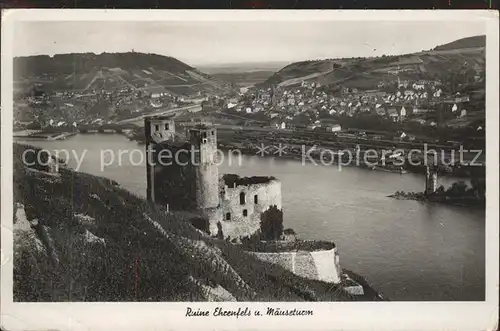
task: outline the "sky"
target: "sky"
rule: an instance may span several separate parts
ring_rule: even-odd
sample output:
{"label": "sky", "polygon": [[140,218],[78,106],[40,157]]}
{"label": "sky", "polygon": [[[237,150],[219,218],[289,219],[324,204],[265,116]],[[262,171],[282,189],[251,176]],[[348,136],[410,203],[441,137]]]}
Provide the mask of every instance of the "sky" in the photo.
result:
{"label": "sky", "polygon": [[356,21],[312,21],[280,22],[262,21],[257,23],[248,21],[199,22],[56,22],[16,22],[14,29],[14,56],[44,55],[90,52],[98,53],[107,52],[125,52],[132,51],[172,56],[190,65],[209,65],[268,62],[291,62],[324,58],[363,57],[410,53],[430,49],[436,46],[469,36],[485,34],[485,24],[480,22],[440,21],[400,21],[396,22]]}

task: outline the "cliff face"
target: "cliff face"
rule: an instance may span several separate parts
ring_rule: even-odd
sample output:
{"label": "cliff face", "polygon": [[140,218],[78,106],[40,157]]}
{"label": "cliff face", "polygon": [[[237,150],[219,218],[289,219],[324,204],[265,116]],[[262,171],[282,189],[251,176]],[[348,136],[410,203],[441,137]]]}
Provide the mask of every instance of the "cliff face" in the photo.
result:
{"label": "cliff face", "polygon": [[122,189],[114,181],[64,169],[55,174],[27,168],[20,162],[22,149],[17,145],[14,157],[14,301],[32,301],[267,301],[327,301],[360,300],[347,294],[339,285],[303,278],[279,266],[263,261],[224,241],[218,241],[199,231],[190,224],[190,220],[201,216],[185,213],[170,213]]}

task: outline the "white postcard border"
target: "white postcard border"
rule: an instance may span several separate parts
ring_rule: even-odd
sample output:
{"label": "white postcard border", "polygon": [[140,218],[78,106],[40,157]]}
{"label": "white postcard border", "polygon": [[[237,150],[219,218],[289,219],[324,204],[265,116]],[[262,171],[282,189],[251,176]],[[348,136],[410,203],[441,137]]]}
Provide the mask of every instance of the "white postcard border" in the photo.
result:
{"label": "white postcard border", "polygon": [[[2,158],[1,177],[2,194],[1,207],[1,246],[2,250],[1,271],[1,316],[0,325],[7,330],[101,330],[118,329],[125,330],[180,329],[193,330],[199,329],[280,330],[330,330],[334,329],[351,330],[373,329],[390,330],[493,330],[498,322],[498,235],[499,231],[498,194],[498,179],[499,63],[498,43],[499,35],[497,11],[439,11],[341,11],[220,11],[178,10],[174,11],[154,10],[55,10],[15,10],[4,12],[2,20],[2,71],[1,154]],[[12,66],[13,22],[18,21],[42,21],[199,21],[306,20],[435,21],[449,20],[460,21],[484,21],[487,33],[486,60],[487,176],[486,249],[486,302],[406,302],[278,303],[41,303],[12,303],[13,238],[12,233],[13,190],[12,175]],[[185,318],[185,311],[188,306],[197,309],[220,307],[227,309],[246,307],[263,310],[268,307],[313,309],[315,316],[303,317],[212,317]]]}

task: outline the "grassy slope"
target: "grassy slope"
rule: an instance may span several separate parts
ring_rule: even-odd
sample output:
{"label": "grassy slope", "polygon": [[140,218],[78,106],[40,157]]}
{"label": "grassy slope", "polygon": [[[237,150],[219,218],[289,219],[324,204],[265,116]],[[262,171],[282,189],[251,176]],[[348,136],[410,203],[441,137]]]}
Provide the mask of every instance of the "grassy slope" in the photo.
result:
{"label": "grassy slope", "polygon": [[[281,301],[324,300],[328,301],[355,300],[337,286],[318,281],[305,280],[279,267],[260,261],[232,245],[207,237],[190,225],[191,214],[170,214],[121,188],[113,181],[61,168],[59,176],[26,169],[20,162],[20,154],[25,148],[16,144],[14,159],[14,200],[17,206],[14,211],[14,240],[15,244],[14,285],[14,300],[19,301],[187,301],[208,300],[207,285],[214,287],[218,284],[231,293],[236,300]],[[38,220],[38,224],[22,231],[19,216],[23,205],[28,221]],[[105,243],[86,241],[87,231],[100,238],[104,239]],[[162,226],[157,229],[152,222],[156,222]]]}

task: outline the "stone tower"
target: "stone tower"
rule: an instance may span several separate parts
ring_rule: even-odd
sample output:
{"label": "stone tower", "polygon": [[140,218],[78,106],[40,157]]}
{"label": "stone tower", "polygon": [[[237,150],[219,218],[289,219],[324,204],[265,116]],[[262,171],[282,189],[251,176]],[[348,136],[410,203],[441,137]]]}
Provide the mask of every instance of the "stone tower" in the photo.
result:
{"label": "stone tower", "polygon": [[152,141],[158,143],[171,139],[175,136],[175,124],[173,120],[168,117],[159,116],[155,117],[145,118],[145,128],[146,140]]}
{"label": "stone tower", "polygon": [[155,193],[155,164],[156,155],[155,151],[157,145],[170,139],[174,139],[175,135],[175,122],[168,117],[157,116],[159,117],[146,117],[145,122],[146,155],[147,185],[147,198],[149,201],[156,202]]}
{"label": "stone tower", "polygon": [[176,134],[174,121],[166,117],[145,118],[146,149],[147,157],[147,200],[166,207],[170,210],[191,210],[216,208],[219,204],[219,187],[218,168],[215,158],[217,146],[216,130],[205,125],[199,125],[188,130],[185,139]]}
{"label": "stone tower", "polygon": [[192,159],[195,170],[196,184],[196,201],[197,207],[201,209],[214,208],[219,207],[219,181],[218,166],[216,161],[217,145],[217,136],[216,129],[205,124],[200,124],[192,128],[188,129],[187,138],[192,148]]}
{"label": "stone tower", "polygon": [[433,168],[428,167],[430,166],[426,166],[426,177],[425,194],[428,195],[435,193],[437,189],[437,171]]}

